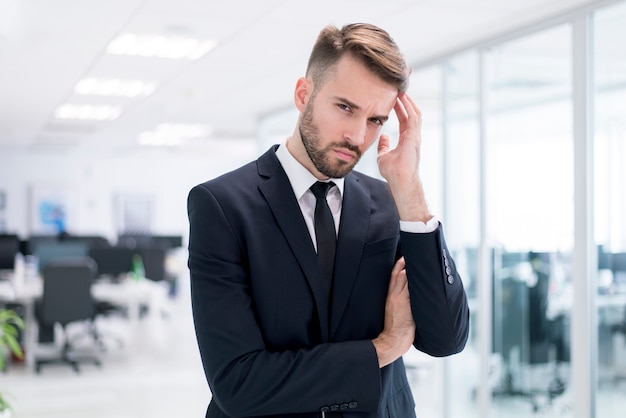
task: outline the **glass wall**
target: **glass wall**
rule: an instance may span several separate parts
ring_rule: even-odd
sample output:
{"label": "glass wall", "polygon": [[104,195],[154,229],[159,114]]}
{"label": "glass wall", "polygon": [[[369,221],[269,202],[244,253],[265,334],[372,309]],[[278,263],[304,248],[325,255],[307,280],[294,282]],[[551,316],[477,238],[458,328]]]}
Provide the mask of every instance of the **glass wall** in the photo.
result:
{"label": "glass wall", "polygon": [[[449,247],[465,283],[471,309],[470,338],[464,352],[446,359],[434,359],[411,349],[405,358],[419,416],[439,418],[484,417],[488,418],[537,417],[614,418],[624,416],[626,404],[626,110],[626,1],[602,0],[500,40],[494,40],[414,70],[409,90],[423,114],[421,174],[431,211],[442,219]],[[588,135],[573,109],[591,120],[593,161],[586,175],[593,178],[593,224],[574,213],[585,213],[591,202],[583,202],[575,192],[587,190],[586,176],[574,172],[575,150]],[[282,111],[260,125],[260,142],[291,134],[282,130],[287,119],[291,130],[295,114]],[[591,52],[592,99],[588,107],[594,115],[586,115],[584,83],[580,82],[588,67],[573,67],[574,58],[585,57]],[[572,313],[585,311],[588,301],[584,283],[593,283],[592,304],[597,310],[586,319],[576,316],[576,344],[570,344]],[[597,248],[597,292],[595,274],[573,270],[572,263],[595,262],[595,248],[592,255],[580,252],[580,239]],[[360,164],[359,170],[378,177],[375,149]],[[597,359],[580,340],[581,335],[594,335],[597,330]],[[389,120],[384,130],[397,139],[397,121]],[[597,371],[598,383],[589,383],[588,365]],[[590,52],[583,43],[585,37],[592,40]],[[594,231],[593,243],[585,234]],[[574,299],[583,309],[576,310]]]}
{"label": "glass wall", "polygon": [[[412,97],[422,113],[422,135],[420,165],[420,174],[424,187],[430,211],[443,221],[442,204],[443,194],[442,190],[443,178],[443,172],[441,164],[442,156],[442,74],[440,66],[433,66],[414,71],[411,76],[409,88],[407,93]],[[409,378],[412,390],[416,403],[416,412],[418,416],[441,418],[445,417],[444,409],[446,406],[444,370],[444,364],[412,348],[403,357],[409,371]],[[390,120],[386,124],[388,130],[396,128],[396,132],[389,132],[393,140],[398,137],[397,122]]]}
{"label": "glass wall", "polygon": [[570,350],[569,345],[569,324],[571,304],[570,256],[574,241],[572,95],[572,33],[569,24],[554,28],[490,48],[485,54],[486,157],[487,229],[493,267],[493,329],[492,340],[494,372],[493,381],[493,406],[496,417],[531,416],[538,411],[560,417],[569,404],[568,395]]}
{"label": "glass wall", "polygon": [[415,71],[411,76],[408,94],[414,99],[422,114],[422,135],[420,169],[420,173],[431,212],[440,217],[443,215],[443,182],[444,172],[441,164],[442,158],[442,93],[442,72],[440,66],[434,66]]}
{"label": "glass wall", "polygon": [[595,241],[598,251],[598,294],[597,298],[598,338],[598,364],[597,417],[602,418],[614,418],[623,416],[626,409],[626,195],[626,76],[626,2],[596,12],[594,16],[594,130],[594,185]]}
{"label": "glass wall", "polygon": [[480,383],[480,357],[478,341],[478,316],[484,314],[486,306],[479,303],[478,286],[478,256],[480,240],[480,203],[481,199],[480,180],[481,166],[479,72],[479,56],[477,51],[471,51],[451,58],[444,65],[444,154],[443,165],[445,173],[443,187],[446,205],[443,220],[448,246],[461,276],[468,296],[471,314],[470,319],[470,337],[464,351],[458,355],[446,359],[447,393],[454,393],[455,402],[448,402],[446,417],[467,418],[480,416],[477,400],[479,391],[483,389]]}

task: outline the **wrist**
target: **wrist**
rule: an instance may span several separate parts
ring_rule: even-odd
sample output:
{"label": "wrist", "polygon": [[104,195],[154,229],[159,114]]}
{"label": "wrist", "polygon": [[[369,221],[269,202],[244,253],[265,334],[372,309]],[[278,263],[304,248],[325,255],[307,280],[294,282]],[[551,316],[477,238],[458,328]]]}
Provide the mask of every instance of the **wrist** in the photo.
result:
{"label": "wrist", "polygon": [[428,222],[433,216],[429,211],[423,188],[420,181],[416,179],[412,184],[401,187],[395,187],[391,186],[391,192],[401,220],[409,222]]}
{"label": "wrist", "polygon": [[379,368],[382,368],[390,364],[402,355],[401,353],[396,353],[397,349],[393,346],[395,346],[384,334],[380,334],[377,338],[373,339],[372,342],[375,348],[377,357],[378,357]]}

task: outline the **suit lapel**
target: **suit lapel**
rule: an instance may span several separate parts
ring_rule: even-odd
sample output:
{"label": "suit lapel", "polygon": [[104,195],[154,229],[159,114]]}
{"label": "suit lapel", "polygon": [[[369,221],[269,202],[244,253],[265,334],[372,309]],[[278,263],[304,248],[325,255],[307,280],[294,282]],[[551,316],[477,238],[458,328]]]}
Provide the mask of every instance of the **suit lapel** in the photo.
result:
{"label": "suit lapel", "polygon": [[330,317],[331,317],[330,331],[332,338],[340,323],[342,317],[348,303],[353,286],[356,279],[359,266],[363,250],[365,244],[370,222],[371,199],[369,190],[362,186],[355,175],[351,174],[345,177],[344,192],[335,263]]}
{"label": "suit lapel", "polygon": [[262,177],[266,177],[267,181],[260,183],[259,189],[266,200],[283,234],[292,250],[293,255],[297,260],[308,282],[314,297],[319,316],[323,341],[328,341],[329,334],[328,329],[328,303],[322,280],[322,273],[317,260],[316,253],[298,203],[295,197],[290,183],[275,154],[275,146],[263,155],[257,161],[259,173]]}

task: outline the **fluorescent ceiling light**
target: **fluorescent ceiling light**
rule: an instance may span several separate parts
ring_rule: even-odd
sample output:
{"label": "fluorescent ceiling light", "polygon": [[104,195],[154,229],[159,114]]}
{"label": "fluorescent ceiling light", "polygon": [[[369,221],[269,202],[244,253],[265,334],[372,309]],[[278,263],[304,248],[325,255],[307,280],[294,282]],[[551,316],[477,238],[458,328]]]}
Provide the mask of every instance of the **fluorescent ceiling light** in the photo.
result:
{"label": "fluorescent ceiling light", "polygon": [[210,135],[211,131],[210,127],[206,125],[196,124],[161,124],[151,131],[145,131],[140,134],[138,138],[138,144],[146,146],[175,146],[184,143],[187,139],[205,137]]}
{"label": "fluorescent ceiling light", "polygon": [[118,106],[102,105],[89,105],[65,104],[60,106],[56,109],[54,114],[56,118],[61,119],[86,120],[93,120],[100,121],[117,119],[122,114],[122,108]]}
{"label": "fluorescent ceiling light", "polygon": [[148,96],[156,90],[156,84],[139,80],[123,80],[116,78],[101,78],[89,77],[81,80],[77,83],[74,89],[75,93],[83,95],[115,96],[128,97]]}
{"label": "fluorescent ceiling light", "polygon": [[120,35],[111,41],[107,47],[107,52],[111,54],[176,59],[182,59],[195,60],[200,58],[215,47],[217,44],[217,40],[203,40],[187,37],[168,37],[160,35],[126,33]]}

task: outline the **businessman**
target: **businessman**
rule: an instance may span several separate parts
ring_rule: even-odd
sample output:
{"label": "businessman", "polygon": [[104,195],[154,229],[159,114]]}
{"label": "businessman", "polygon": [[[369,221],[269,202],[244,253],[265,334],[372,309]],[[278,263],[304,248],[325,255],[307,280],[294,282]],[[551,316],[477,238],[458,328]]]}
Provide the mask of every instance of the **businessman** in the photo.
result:
{"label": "businessman", "polygon": [[[467,341],[469,312],[463,286],[445,242],[441,225],[428,209],[419,175],[421,114],[406,92],[409,70],[395,42],[383,29],[367,24],[353,24],[338,28],[330,26],[322,30],[311,52],[305,76],[297,80],[293,97],[299,116],[293,134],[251,163],[191,189],[187,202],[190,226],[189,261],[193,314],[197,340],[212,397],[206,417],[341,417],[349,418],[414,417],[415,406],[401,356],[412,346],[432,356],[447,356],[461,351]],[[352,171],[362,154],[377,141],[378,167],[386,182]],[[399,123],[399,138],[396,147],[380,130],[394,111]]]}

